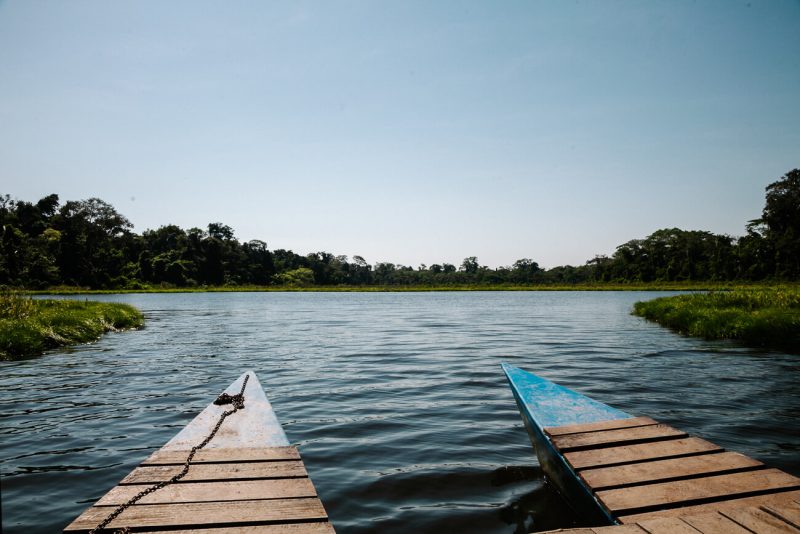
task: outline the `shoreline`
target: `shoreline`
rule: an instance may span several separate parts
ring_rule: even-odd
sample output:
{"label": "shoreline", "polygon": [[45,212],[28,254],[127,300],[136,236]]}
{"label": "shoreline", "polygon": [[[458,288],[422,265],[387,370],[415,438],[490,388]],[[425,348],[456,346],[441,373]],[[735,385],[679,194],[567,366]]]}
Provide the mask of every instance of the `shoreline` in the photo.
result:
{"label": "shoreline", "polygon": [[18,289],[19,292],[29,295],[72,295],[117,294],[175,293],[282,292],[314,292],[327,293],[346,292],[369,293],[398,292],[466,292],[481,291],[504,292],[599,291],[723,291],[789,288],[800,289],[800,284],[782,282],[764,283],[714,282],[653,282],[651,283],[631,283],[527,285],[487,285],[407,286],[219,286],[197,287],[157,287],[126,289],[95,289],[67,286],[36,290]]}

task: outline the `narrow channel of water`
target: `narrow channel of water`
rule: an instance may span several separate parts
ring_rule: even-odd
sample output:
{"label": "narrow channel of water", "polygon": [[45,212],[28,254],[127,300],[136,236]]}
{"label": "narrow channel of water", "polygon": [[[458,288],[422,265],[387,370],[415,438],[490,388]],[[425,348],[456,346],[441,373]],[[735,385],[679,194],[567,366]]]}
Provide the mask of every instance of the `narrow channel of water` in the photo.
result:
{"label": "narrow channel of water", "polygon": [[145,330],[107,335],[98,343],[52,353],[29,361],[0,363],[0,474],[3,532],[57,532],[116,483],[152,451],[160,447],[245,369],[255,369],[291,441],[300,446],[306,465],[336,528],[341,532],[521,532],[564,527],[579,523],[544,481],[499,364],[505,361],[539,374],[635,415],[647,415],[800,475],[800,357],[741,348],[733,344],[684,338],[628,314],[634,302],[664,293],[606,292],[464,293],[248,293],[111,295],[91,298],[129,302],[146,312]]}

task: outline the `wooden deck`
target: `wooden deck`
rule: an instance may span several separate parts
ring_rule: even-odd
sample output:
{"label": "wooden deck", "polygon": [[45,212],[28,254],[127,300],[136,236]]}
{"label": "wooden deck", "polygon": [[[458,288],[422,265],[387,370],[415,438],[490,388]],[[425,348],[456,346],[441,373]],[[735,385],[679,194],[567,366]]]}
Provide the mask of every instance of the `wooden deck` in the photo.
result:
{"label": "wooden deck", "polygon": [[[245,375],[249,375],[245,396],[245,408],[228,418],[208,446],[197,452],[187,473],[183,478],[146,496],[125,510],[102,531],[108,532],[127,527],[133,532],[197,532],[201,534],[331,534],[334,530],[296,448],[290,446],[255,375],[251,372],[243,375],[225,391],[230,394],[238,393]],[[96,527],[119,506],[153,484],[168,480],[181,471],[191,448],[205,437],[227,407],[211,404],[167,444],[144,461],[118,484],[64,529],[65,533],[85,533]]]}
{"label": "wooden deck", "polygon": [[[125,511],[109,525],[108,529],[128,527],[134,532],[161,532],[188,531],[204,533],[287,533],[297,534],[334,532],[295,446],[254,449],[213,449],[198,452],[188,474],[183,480],[150,494]],[[63,531],[68,533],[89,532],[118,506],[152,484],[168,479],[180,470],[186,455],[180,452],[159,450],[152,455]]]}
{"label": "wooden deck", "polygon": [[800,533],[800,479],[738,453],[724,451],[721,447],[644,417],[570,426],[546,428],[545,432],[598,501],[622,526],[598,527],[560,531],[575,534],[603,533],[616,534],[647,532],[651,534],[670,533]]}

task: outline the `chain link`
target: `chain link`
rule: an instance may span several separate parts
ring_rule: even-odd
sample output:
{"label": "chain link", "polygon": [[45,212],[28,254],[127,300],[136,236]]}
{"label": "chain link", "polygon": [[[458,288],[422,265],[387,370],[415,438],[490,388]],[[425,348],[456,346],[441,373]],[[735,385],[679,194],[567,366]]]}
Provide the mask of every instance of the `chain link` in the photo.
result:
{"label": "chain link", "polygon": [[[197,451],[205,447],[213,438],[227,417],[244,408],[244,392],[249,379],[249,374],[246,374],[240,392],[234,396],[223,392],[214,402],[215,405],[233,404],[233,408],[223,412],[212,431],[202,442],[191,449],[181,472],[167,480],[158,483],[143,490],[118,507],[99,524],[88,533],[97,534],[125,510],[146,496],[162,488],[179,481],[187,474],[192,461]],[[114,531],[114,534],[125,534],[130,532],[128,526]]]}

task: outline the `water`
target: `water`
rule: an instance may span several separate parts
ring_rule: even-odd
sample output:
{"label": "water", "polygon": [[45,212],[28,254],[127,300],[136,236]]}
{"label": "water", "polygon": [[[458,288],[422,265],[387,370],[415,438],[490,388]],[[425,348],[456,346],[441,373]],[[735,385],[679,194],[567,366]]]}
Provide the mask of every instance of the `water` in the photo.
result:
{"label": "water", "polygon": [[129,302],[145,312],[147,324],[143,331],[108,334],[99,342],[19,362],[0,363],[0,454],[2,478],[2,524],[4,532],[57,532],[113,486],[148,454],[165,443],[218,393],[247,369],[255,369],[291,441],[300,447],[308,470],[336,528],[341,532],[519,532],[572,526],[580,522],[544,481],[499,364],[505,361],[547,377],[635,415],[648,415],[796,474],[800,474],[800,357],[681,337],[628,314],[634,302],[664,293],[286,293],[114,295],[91,298]]}

